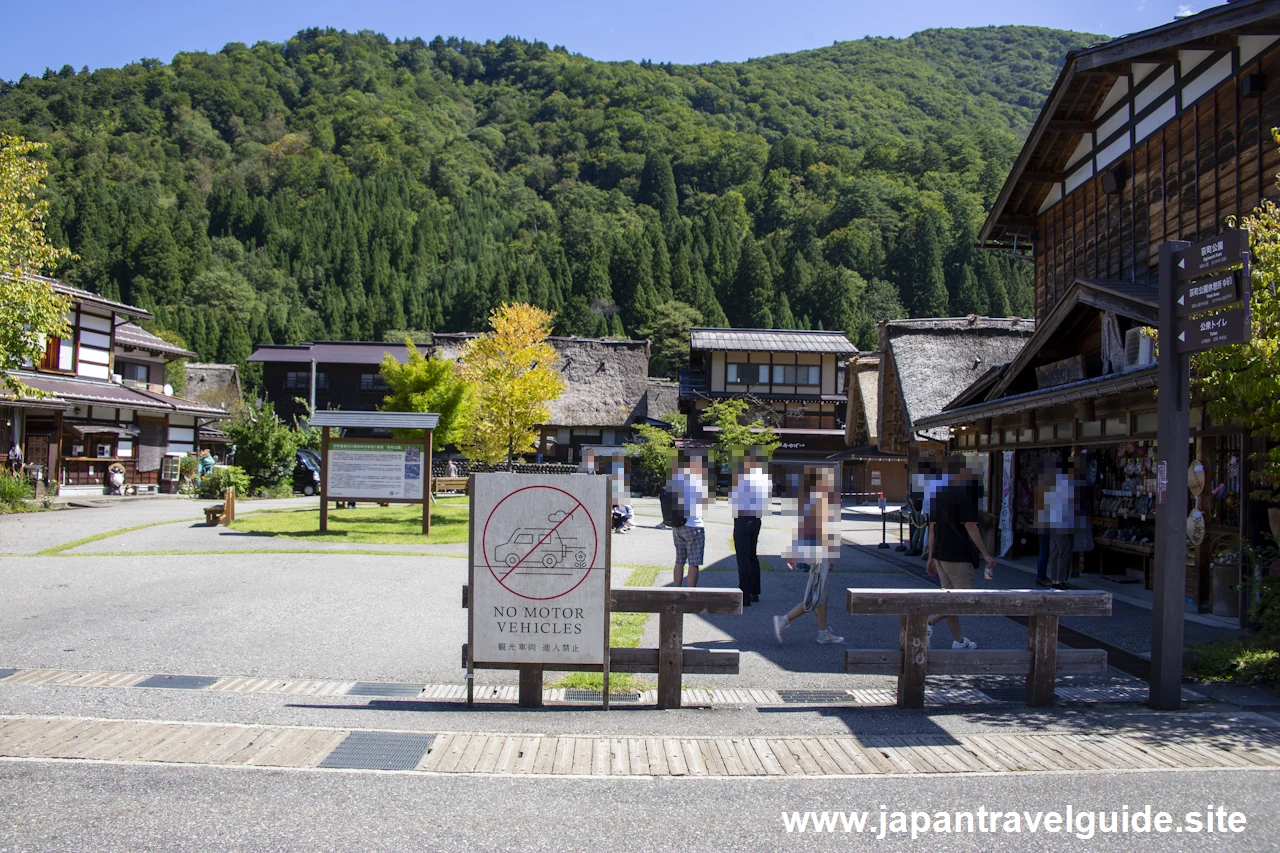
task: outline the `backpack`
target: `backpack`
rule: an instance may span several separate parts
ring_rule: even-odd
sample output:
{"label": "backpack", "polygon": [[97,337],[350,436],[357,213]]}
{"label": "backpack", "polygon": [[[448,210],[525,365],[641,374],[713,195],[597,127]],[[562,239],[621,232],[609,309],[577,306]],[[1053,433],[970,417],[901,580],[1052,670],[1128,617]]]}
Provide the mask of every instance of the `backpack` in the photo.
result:
{"label": "backpack", "polygon": [[680,509],[680,498],[678,488],[672,484],[667,484],[660,493],[659,498],[663,522],[667,527],[676,528],[686,526],[687,517]]}

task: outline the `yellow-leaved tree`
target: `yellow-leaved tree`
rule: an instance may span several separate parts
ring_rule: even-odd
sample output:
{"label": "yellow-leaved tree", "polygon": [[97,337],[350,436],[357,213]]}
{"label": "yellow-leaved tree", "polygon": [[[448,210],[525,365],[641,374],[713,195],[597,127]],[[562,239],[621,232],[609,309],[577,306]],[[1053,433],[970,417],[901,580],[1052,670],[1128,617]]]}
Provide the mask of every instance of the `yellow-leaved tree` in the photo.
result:
{"label": "yellow-leaved tree", "polygon": [[9,373],[27,362],[39,364],[44,354],[46,338],[69,335],[65,319],[71,303],[46,281],[32,277],[55,268],[61,260],[72,257],[69,250],[50,245],[43,229],[48,203],[35,196],[47,174],[47,166],[31,155],[49,146],[0,133],[0,388],[18,396],[40,396]]}
{"label": "yellow-leaved tree", "polygon": [[536,426],[547,421],[550,414],[548,404],[559,397],[566,386],[558,369],[559,356],[548,341],[553,315],[535,306],[517,303],[503,305],[492,312],[490,319],[491,331],[468,341],[461,352],[462,377],[472,385],[473,399],[470,420],[459,445],[471,458],[492,464],[504,459],[510,463],[516,455],[533,450],[537,440]]}

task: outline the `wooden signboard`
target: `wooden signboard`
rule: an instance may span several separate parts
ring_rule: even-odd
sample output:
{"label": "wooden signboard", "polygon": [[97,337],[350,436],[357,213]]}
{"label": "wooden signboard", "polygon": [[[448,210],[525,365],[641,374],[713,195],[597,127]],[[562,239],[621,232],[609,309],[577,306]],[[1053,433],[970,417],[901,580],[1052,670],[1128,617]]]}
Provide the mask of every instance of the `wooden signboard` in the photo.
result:
{"label": "wooden signboard", "polygon": [[1179,353],[1189,353],[1202,351],[1216,347],[1247,342],[1251,337],[1251,328],[1248,322],[1249,312],[1242,309],[1192,318],[1179,318],[1177,328],[1177,349]]}
{"label": "wooden signboard", "polygon": [[1240,291],[1235,270],[1225,274],[1198,280],[1178,283],[1176,292],[1177,315],[1183,317],[1211,309],[1222,308],[1240,302]]}
{"label": "wooden signboard", "polygon": [[480,663],[518,664],[541,678],[541,671],[559,664],[602,665],[608,685],[610,558],[610,512],[609,477],[490,473],[473,475],[471,484],[470,585],[468,668]]}
{"label": "wooden signboard", "polygon": [[1248,232],[1242,229],[1231,229],[1173,252],[1172,269],[1177,281],[1183,281],[1202,277],[1242,264],[1243,253],[1248,251]]}

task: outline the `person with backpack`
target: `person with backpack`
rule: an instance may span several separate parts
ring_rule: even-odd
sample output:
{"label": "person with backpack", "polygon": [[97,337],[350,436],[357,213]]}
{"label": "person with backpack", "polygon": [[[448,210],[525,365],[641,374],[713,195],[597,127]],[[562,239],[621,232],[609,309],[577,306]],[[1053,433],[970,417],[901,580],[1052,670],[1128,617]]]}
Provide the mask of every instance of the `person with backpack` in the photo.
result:
{"label": "person with backpack", "polygon": [[684,566],[688,566],[689,587],[696,587],[705,549],[705,528],[701,510],[709,501],[702,460],[694,454],[688,457],[684,465],[680,464],[679,457],[675,457],[672,474],[660,496],[664,524],[671,528],[676,552],[673,578],[675,587],[683,586]]}

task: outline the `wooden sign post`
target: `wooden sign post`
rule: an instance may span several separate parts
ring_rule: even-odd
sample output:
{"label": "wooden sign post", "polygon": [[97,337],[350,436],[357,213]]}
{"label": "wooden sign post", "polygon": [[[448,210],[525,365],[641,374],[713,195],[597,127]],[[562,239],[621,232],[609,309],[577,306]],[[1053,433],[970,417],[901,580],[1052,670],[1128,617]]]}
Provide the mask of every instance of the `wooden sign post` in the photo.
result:
{"label": "wooden sign post", "polygon": [[[1248,233],[1238,228],[1193,244],[1179,240],[1160,245],[1159,270],[1158,446],[1156,481],[1157,500],[1151,670],[1149,704],[1156,709],[1173,710],[1180,709],[1184,636],[1190,418],[1190,353],[1218,346],[1248,341],[1251,330]],[[1229,307],[1242,300],[1244,309],[1217,314],[1197,315],[1205,310]],[[1240,265],[1240,287],[1221,273]]]}

